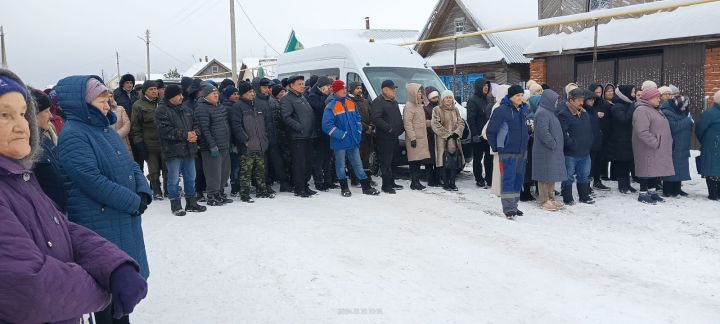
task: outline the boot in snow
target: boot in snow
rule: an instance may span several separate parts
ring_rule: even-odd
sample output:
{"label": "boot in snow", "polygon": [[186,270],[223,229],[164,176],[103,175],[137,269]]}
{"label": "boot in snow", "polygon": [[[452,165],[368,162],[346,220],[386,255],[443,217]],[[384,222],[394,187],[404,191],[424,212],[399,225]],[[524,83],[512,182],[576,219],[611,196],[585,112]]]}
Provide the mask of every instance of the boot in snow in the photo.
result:
{"label": "boot in snow", "polygon": [[654,190],[653,190],[649,192],[650,197],[653,201],[661,203],[663,203],[666,201]]}
{"label": "boot in snow", "polygon": [[241,187],[239,183],[232,183],[231,186],[231,196],[234,197],[239,197],[240,195],[240,193]]}
{"label": "boot in snow", "polygon": [[244,194],[242,195],[241,196],[241,201],[247,203],[254,203],[254,200],[248,194]]}
{"label": "boot in snow", "polygon": [[197,203],[197,198],[193,197],[189,197],[191,198],[186,198],[186,204],[185,211],[188,212],[204,212],[208,209],[207,208],[206,206],[202,206]]}
{"label": "boot in snow", "polygon": [[222,206],[225,204],[223,199],[220,196],[219,198],[219,194],[208,194],[207,197],[207,205],[210,206]]}
{"label": "boot in snow", "polygon": [[339,180],[340,184],[341,191],[341,195],[344,197],[351,197],[352,195],[351,191],[350,191],[348,186],[347,179],[342,179],[344,180]]}
{"label": "boot in snow", "polygon": [[561,188],[561,192],[563,199],[564,204],[567,205],[574,205],[574,200],[572,192],[572,187],[573,186],[569,185]]}
{"label": "boot in snow", "polygon": [[638,199],[639,202],[646,204],[654,205],[657,203],[649,196],[651,195],[646,192],[640,192]]}
{"label": "boot in snow", "polygon": [[368,179],[362,180],[361,182],[362,190],[363,194],[368,195],[379,195],[380,193],[377,189],[372,186],[372,182]]}
{"label": "boot in snow", "polygon": [[595,202],[591,196],[590,195],[590,184],[588,183],[582,183],[584,184],[577,183],[577,188],[579,195],[579,200],[581,203],[590,204],[594,204]]}
{"label": "boot in snow", "polygon": [[171,201],[170,199],[172,213],[176,216],[185,216],[186,214],[185,209],[184,211],[182,207],[181,200],[179,199],[172,199]]}
{"label": "boot in snow", "polygon": [[715,181],[709,178],[706,178],[706,182],[708,190],[708,199],[711,200],[716,201],[720,199],[718,189],[717,181]]}

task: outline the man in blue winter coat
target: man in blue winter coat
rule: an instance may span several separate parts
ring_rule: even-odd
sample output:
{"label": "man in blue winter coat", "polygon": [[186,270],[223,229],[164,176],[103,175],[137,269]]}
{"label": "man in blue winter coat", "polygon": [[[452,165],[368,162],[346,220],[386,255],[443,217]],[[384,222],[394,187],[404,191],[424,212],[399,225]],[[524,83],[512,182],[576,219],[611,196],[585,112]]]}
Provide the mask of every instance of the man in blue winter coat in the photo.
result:
{"label": "man in blue winter coat", "polygon": [[371,195],[378,195],[379,191],[371,186],[371,184],[363,168],[359,150],[363,129],[361,117],[358,110],[356,109],[354,101],[347,98],[347,90],[343,81],[339,80],[332,81],[332,90],[335,94],[334,98],[330,100],[323,113],[322,124],[322,130],[331,137],[330,146],[335,154],[335,167],[336,175],[340,183],[342,196],[350,198],[351,194],[348,185],[345,167],[346,158],[348,159],[355,174],[362,184],[362,190],[364,194]]}

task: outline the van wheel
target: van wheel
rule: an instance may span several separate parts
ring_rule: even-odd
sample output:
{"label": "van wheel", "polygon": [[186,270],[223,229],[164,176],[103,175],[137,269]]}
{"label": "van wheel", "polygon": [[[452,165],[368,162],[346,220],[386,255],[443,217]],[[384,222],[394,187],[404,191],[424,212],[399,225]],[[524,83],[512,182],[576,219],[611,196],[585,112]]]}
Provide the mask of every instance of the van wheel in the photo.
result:
{"label": "van wheel", "polygon": [[368,162],[370,174],[374,176],[380,176],[380,168],[378,156],[376,151],[374,151],[370,153],[369,160],[369,164]]}

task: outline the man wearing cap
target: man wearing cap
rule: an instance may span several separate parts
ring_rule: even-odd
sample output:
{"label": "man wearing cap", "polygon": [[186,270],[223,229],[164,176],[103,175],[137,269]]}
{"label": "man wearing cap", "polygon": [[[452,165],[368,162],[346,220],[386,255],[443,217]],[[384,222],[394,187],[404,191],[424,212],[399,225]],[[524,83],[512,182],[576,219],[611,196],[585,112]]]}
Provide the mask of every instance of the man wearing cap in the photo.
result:
{"label": "man wearing cap", "polygon": [[487,140],[493,151],[498,152],[499,161],[501,198],[503,212],[508,219],[514,219],[525,214],[517,208],[524,180],[525,170],[527,162],[527,152],[529,137],[529,132],[526,114],[528,107],[523,101],[524,89],[517,85],[509,86],[507,95],[502,98],[499,106],[492,113],[486,129]]}
{"label": "man wearing cap", "polygon": [[240,180],[241,188],[240,197],[243,202],[252,203],[254,202],[250,196],[250,189],[253,178],[256,184],[256,198],[274,198],[276,192],[268,190],[265,174],[265,153],[271,144],[268,135],[268,126],[272,126],[272,116],[267,113],[267,108],[257,105],[256,95],[252,85],[246,82],[239,82],[238,87],[240,99],[232,108],[230,115],[230,121],[233,140],[240,155]]}
{"label": "man wearing cap", "polygon": [[360,114],[363,126],[362,131],[362,135],[359,149],[363,167],[367,172],[370,168],[370,157],[374,150],[374,140],[373,138],[375,127],[371,120],[370,111],[370,102],[364,97],[364,85],[360,82],[350,82],[348,87],[349,97],[354,103],[356,108]]}
{"label": "man wearing cap", "polygon": [[314,144],[315,153],[313,167],[313,176],[315,184],[315,188],[320,191],[326,191],[337,188],[333,181],[332,165],[330,143],[330,137],[322,131],[321,127],[322,123],[323,115],[328,97],[331,93],[331,86],[332,80],[327,77],[323,76],[317,78],[317,82],[310,88],[305,96],[313,110],[315,115],[315,121],[319,132]]}
{"label": "man wearing cap", "polygon": [[303,95],[304,87],[304,77],[299,75],[288,78],[288,82],[289,92],[282,99],[280,103],[284,122],[292,140],[291,146],[293,165],[293,171],[294,191],[296,196],[305,198],[317,193],[309,188],[308,183],[312,170],[313,141],[317,136],[317,127],[314,112],[307,100]]}
{"label": "man wearing cap", "polygon": [[362,190],[364,194],[371,195],[376,195],[380,193],[370,185],[370,181],[364,171],[360,157],[359,146],[361,142],[363,126],[361,117],[353,101],[347,98],[347,90],[343,81],[339,80],[334,80],[331,86],[332,90],[335,95],[329,102],[324,111],[322,123],[322,130],[331,137],[330,145],[335,154],[335,169],[336,175],[340,183],[342,196],[347,197],[351,196],[345,171],[346,159],[349,161],[356,176],[362,185]]}
{"label": "man wearing cap", "polygon": [[376,97],[371,104],[371,118],[376,128],[376,138],[382,176],[382,191],[387,193],[394,194],[398,190],[403,189],[403,186],[395,184],[393,169],[393,163],[396,154],[400,152],[399,141],[398,137],[404,133],[404,125],[398,102],[395,100],[397,88],[392,80],[384,80],[381,85],[381,95]]}
{"label": "man wearing cap", "polygon": [[[204,212],[207,207],[198,205],[195,190],[195,157],[197,153],[197,143],[199,131],[193,117],[193,112],[182,105],[183,97],[181,88],[176,85],[169,85],[165,91],[163,103],[159,105],[155,113],[155,123],[159,134],[163,157],[166,163],[168,171],[168,194],[171,204],[171,212],[177,216],[183,216],[188,212]],[[186,197],[186,205],[184,211],[180,199],[179,174],[183,175],[184,193]]]}
{"label": "man wearing cap", "polygon": [[267,135],[270,142],[270,145],[266,151],[265,156],[267,162],[266,169],[266,180],[268,192],[275,194],[271,187],[274,181],[280,182],[280,192],[290,192],[290,186],[284,163],[278,141],[277,126],[277,119],[274,117],[278,115],[279,107],[279,103],[272,95],[272,81],[267,78],[255,78],[252,83],[255,94],[254,104],[267,115],[272,118],[272,123],[266,124]]}
{"label": "man wearing cap", "polygon": [[210,83],[203,83],[201,92],[203,96],[198,99],[195,111],[195,117],[200,130],[199,144],[207,190],[207,204],[211,206],[220,206],[234,201],[228,198],[224,192],[224,187],[229,178],[231,169],[229,154],[230,144],[230,132],[227,109],[219,103],[219,90]]}
{"label": "man wearing cap", "polygon": [[165,98],[165,85],[163,80],[161,79],[159,79],[155,80],[158,90],[158,105],[162,104]]}
{"label": "man wearing cap", "polygon": [[131,133],[135,146],[132,151],[137,150],[140,155],[148,164],[148,173],[147,177],[153,191],[153,199],[158,200],[163,200],[163,192],[160,181],[160,173],[162,169],[164,187],[167,186],[167,170],[162,160],[160,143],[156,126],[154,121],[156,109],[158,105],[158,90],[156,81],[148,80],[143,83],[142,90],[143,96],[133,104],[133,112],[131,116]]}
{"label": "man wearing cap", "polygon": [[[119,87],[113,92],[113,96],[118,106],[120,106],[124,108],[128,117],[131,118],[133,105],[138,99],[137,93],[133,89],[135,85],[135,77],[131,74],[124,74],[120,80]],[[132,138],[132,132],[128,136],[128,137],[132,150],[133,159],[137,162],[141,169],[144,169],[144,157],[134,148],[136,147]]]}
{"label": "man wearing cap", "polygon": [[577,178],[577,189],[580,203],[592,204],[595,202],[590,195],[590,182],[589,177],[591,169],[591,159],[590,155],[593,144],[594,136],[591,118],[588,112],[583,108],[583,104],[586,97],[592,97],[595,95],[586,90],[575,88],[568,92],[568,100],[558,104],[558,118],[562,128],[564,139],[564,147],[565,163],[568,179],[562,182],[561,187],[561,191],[563,198],[563,202],[567,205],[572,205],[576,202],[574,202],[572,186]]}

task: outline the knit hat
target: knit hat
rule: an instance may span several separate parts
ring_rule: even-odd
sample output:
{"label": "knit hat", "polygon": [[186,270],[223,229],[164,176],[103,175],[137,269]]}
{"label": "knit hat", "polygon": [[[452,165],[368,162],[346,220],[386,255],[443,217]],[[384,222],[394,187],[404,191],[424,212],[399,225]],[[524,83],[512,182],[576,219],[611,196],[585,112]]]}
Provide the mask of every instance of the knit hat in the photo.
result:
{"label": "knit hat", "polygon": [[714,99],[714,103],[719,104],[720,104],[720,91],[719,91],[715,93],[713,99]]}
{"label": "knit hat", "polygon": [[182,94],[182,90],[180,86],[173,84],[166,86],[164,97],[165,101],[168,101],[173,98],[181,94]]}
{"label": "knit hat", "polygon": [[232,85],[226,85],[226,86],[222,91],[222,97],[224,98],[228,98],[234,94],[235,93],[240,91],[234,86]]}
{"label": "knit hat", "polygon": [[190,89],[188,92],[188,94],[193,94],[198,91],[202,89],[202,80],[198,79],[193,79],[191,85],[190,84]]}
{"label": "knit hat", "polygon": [[671,93],[674,95],[679,95],[680,93],[680,92],[679,88],[671,84],[669,86],[670,90],[671,88]]}
{"label": "knit hat", "polygon": [[510,98],[516,95],[516,94],[520,94],[524,93],[524,91],[522,87],[518,85],[512,85],[508,90],[508,92],[507,97]]}
{"label": "knit hat", "polygon": [[289,83],[290,83],[288,78],[283,78],[280,83],[283,88],[287,87]]}
{"label": "knit hat", "polygon": [[162,79],[158,79],[156,80],[157,86],[158,89],[162,89],[165,88],[164,81]]}
{"label": "knit hat", "polygon": [[329,78],[324,76],[323,77],[319,77],[317,81],[316,86],[319,88],[330,85],[334,82]]}
{"label": "knit hat", "polygon": [[441,96],[441,100],[449,96],[454,98],[454,95],[452,91],[448,90],[443,90]]}
{"label": "knit hat", "polygon": [[673,93],[671,88],[667,86],[663,86],[656,89],[662,94],[671,94]]}
{"label": "knit hat", "polygon": [[579,88],[577,84],[575,83],[569,83],[569,84],[565,86],[565,90],[566,96],[567,97],[569,98],[570,94],[571,91],[575,89]]}
{"label": "knit hat", "polygon": [[641,87],[642,91],[644,91],[648,89],[653,88],[657,89],[658,88],[657,84],[653,81],[649,80],[643,82]]}
{"label": "knit hat", "polygon": [[230,79],[224,79],[220,84],[218,88],[219,88],[219,91],[225,91],[223,90],[229,86],[235,86],[235,83]]}
{"label": "knit hat", "polygon": [[211,84],[207,82],[203,82],[202,85],[201,89],[203,92],[203,97],[206,97],[210,95],[211,93],[216,92],[218,91],[217,87],[216,87]]}
{"label": "knit hat", "polygon": [[21,85],[17,82],[9,78],[4,76],[0,76],[0,96],[4,95],[11,92],[18,92],[23,95],[26,101],[28,97],[27,94],[27,90]]}
{"label": "knit hat", "polygon": [[86,84],[85,97],[85,101],[90,104],[94,100],[101,94],[107,92],[108,90],[103,83],[99,80],[93,77],[88,79]]}
{"label": "knit hat", "polygon": [[659,97],[661,96],[661,92],[656,88],[646,88],[642,93],[642,99],[646,101],[650,100],[654,98]]}
{"label": "knit hat", "polygon": [[36,103],[36,107],[38,113],[50,108],[52,104],[48,95],[44,92],[40,90],[36,89],[30,89],[31,94]]}
{"label": "knit hat", "polygon": [[254,89],[251,83],[247,82],[240,82],[239,84],[238,82],[237,88],[240,96],[242,96],[246,93]]}
{"label": "knit hat", "polygon": [[345,89],[345,83],[341,80],[336,80],[332,82],[331,86],[333,93],[335,93],[341,90]]}
{"label": "knit hat", "polygon": [[271,89],[271,90],[273,97],[277,97],[279,93],[283,90],[284,90],[284,87],[280,84],[275,84]]}
{"label": "knit hat", "polygon": [[206,80],[206,82],[212,85],[217,88],[218,86],[218,85],[215,81],[211,80]]}
{"label": "knit hat", "polygon": [[[305,86],[309,87],[313,87],[317,82],[319,77],[316,75],[312,75],[306,80],[305,85]],[[293,83],[293,81],[289,81],[289,83]],[[291,78],[292,80],[292,77]]]}
{"label": "knit hat", "polygon": [[158,88],[158,85],[156,81],[152,80],[147,80],[143,83],[142,88],[142,93],[144,94],[149,88],[153,87]]}
{"label": "knit hat", "polygon": [[427,98],[430,99],[437,97],[439,97],[439,93],[437,89],[435,87],[429,86],[425,89]]}

